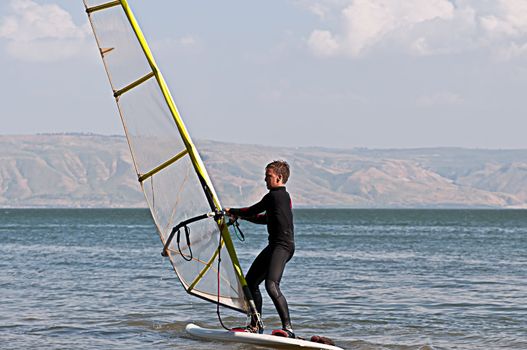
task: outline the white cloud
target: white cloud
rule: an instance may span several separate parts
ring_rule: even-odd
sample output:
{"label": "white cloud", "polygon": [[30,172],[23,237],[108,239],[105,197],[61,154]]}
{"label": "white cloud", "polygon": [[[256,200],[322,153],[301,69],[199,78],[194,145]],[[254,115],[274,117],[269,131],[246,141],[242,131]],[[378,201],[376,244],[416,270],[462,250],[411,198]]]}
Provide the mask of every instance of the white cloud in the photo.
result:
{"label": "white cloud", "polygon": [[188,35],[189,36],[182,37],[179,41],[181,45],[186,46],[191,46],[196,45],[197,42],[194,36]]}
{"label": "white cloud", "polygon": [[459,0],[455,2],[447,0],[350,0],[345,3],[326,2],[335,6],[340,6],[338,10],[341,14],[340,25],[342,29],[333,31],[316,29],[312,32],[308,44],[314,53],[320,56],[345,55],[356,57],[364,56],[376,50],[391,49],[418,55],[426,55],[459,52],[480,48],[486,48],[503,57],[504,50],[511,55],[525,54],[523,48],[527,42],[527,0],[499,0],[492,2],[482,2],[478,0]]}
{"label": "white cloud", "polygon": [[504,61],[509,61],[515,58],[527,57],[527,42],[523,44],[519,44],[512,42],[509,46],[505,47],[505,46],[499,48],[495,51],[494,56],[497,60]]}
{"label": "white cloud", "polygon": [[320,40],[310,40],[309,45],[319,55],[323,54],[321,42],[331,42],[332,45],[326,45],[328,49],[325,55],[333,55],[339,53],[349,54],[353,56],[358,56],[369,49],[377,45],[391,34],[399,32],[412,30],[414,26],[424,22],[439,19],[448,20],[453,17],[454,7],[448,0],[407,0],[403,2],[396,0],[356,0],[351,2],[341,11],[344,30],[342,34],[334,34],[328,31],[314,30],[310,39],[316,38]]}
{"label": "white cloud", "polygon": [[322,56],[329,56],[333,55],[338,52],[340,44],[336,41],[338,40],[332,36],[331,32],[319,30],[314,30],[316,31],[312,32],[308,40],[308,44],[314,52],[316,54]]}
{"label": "white cloud", "polygon": [[0,37],[6,40],[6,50],[11,56],[24,61],[42,62],[57,61],[73,57],[83,52],[88,47],[86,39],[90,32],[88,25],[78,26],[74,23],[70,14],[56,4],[39,4],[31,0],[11,0],[10,6],[11,13],[0,20]]}
{"label": "white cloud", "polygon": [[450,92],[440,92],[431,95],[427,95],[421,96],[417,99],[417,105],[425,107],[441,106],[450,105],[458,105],[464,102],[463,98],[458,94]]}
{"label": "white cloud", "polygon": [[315,3],[313,4],[309,4],[308,6],[308,10],[315,15],[321,19],[323,19],[327,18],[329,10],[328,8],[320,3]]}
{"label": "white cloud", "polygon": [[505,21],[510,23],[518,32],[520,34],[525,34],[527,31],[527,2],[524,0],[500,0],[499,3],[502,10],[504,14]]}

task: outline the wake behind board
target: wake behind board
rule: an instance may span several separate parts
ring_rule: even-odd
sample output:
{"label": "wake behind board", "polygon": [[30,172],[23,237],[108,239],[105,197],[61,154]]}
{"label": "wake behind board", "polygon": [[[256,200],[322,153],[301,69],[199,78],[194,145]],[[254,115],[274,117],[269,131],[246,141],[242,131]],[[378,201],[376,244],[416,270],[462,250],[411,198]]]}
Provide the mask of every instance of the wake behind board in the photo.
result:
{"label": "wake behind board", "polygon": [[209,340],[215,340],[251,344],[270,347],[280,349],[307,349],[344,350],[340,347],[313,342],[305,340],[294,339],[267,334],[260,334],[241,332],[228,331],[223,329],[209,329],[200,327],[194,324],[188,324],[186,327],[186,332],[196,337]]}

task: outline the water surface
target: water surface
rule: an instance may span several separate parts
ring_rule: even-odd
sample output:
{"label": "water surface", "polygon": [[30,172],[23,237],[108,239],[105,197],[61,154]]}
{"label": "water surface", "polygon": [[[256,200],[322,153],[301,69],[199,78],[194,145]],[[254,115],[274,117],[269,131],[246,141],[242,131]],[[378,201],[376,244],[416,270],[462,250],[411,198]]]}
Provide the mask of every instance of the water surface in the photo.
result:
{"label": "water surface", "polygon": [[[332,338],[342,347],[348,349],[527,349],[527,211],[519,210],[295,210],[297,251],[288,266],[281,287],[289,302],[295,330],[299,335],[323,334]],[[161,244],[147,211],[131,209],[0,209],[0,339],[3,349],[146,349],[257,349],[253,346],[203,342],[186,335],[183,328],[190,322],[210,327],[218,327],[216,307],[184,293],[167,259],[160,256]],[[247,240],[236,244],[244,270],[267,241],[264,227],[243,222],[242,226]],[[279,328],[279,321],[269,298],[264,293],[264,321],[269,328]],[[223,321],[233,326],[246,320],[233,311],[222,310]]]}

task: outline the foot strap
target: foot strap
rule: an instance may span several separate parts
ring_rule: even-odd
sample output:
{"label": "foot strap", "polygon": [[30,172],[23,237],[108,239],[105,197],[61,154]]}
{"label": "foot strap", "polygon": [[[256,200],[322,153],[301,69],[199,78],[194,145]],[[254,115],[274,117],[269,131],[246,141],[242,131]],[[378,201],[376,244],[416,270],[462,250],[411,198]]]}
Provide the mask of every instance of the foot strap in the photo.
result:
{"label": "foot strap", "polygon": [[322,343],[322,344],[333,345],[333,346],[335,345],[334,341],[329,338],[315,335],[310,338],[311,342]]}
{"label": "foot strap", "polygon": [[272,335],[277,336],[279,336],[289,338],[295,338],[295,336],[293,332],[286,330],[282,329],[272,330]]}

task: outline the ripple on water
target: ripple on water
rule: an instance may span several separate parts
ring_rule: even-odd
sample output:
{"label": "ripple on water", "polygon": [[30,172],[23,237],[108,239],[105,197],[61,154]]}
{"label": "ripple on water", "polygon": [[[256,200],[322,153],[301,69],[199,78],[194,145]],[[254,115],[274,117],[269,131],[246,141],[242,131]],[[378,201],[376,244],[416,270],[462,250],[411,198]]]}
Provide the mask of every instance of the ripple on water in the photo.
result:
{"label": "ripple on water", "polygon": [[[297,252],[287,267],[281,287],[289,302],[295,330],[301,335],[322,334],[335,339],[345,349],[502,349],[527,350],[526,315],[527,286],[524,281],[527,268],[527,215],[503,212],[474,214],[425,211],[351,211],[323,212],[318,219],[315,212],[297,215]],[[207,327],[218,327],[215,306],[190,296],[183,291],[168,261],[161,257],[159,240],[146,216],[137,211],[107,211],[70,213],[31,211],[30,215],[2,213],[0,228],[0,291],[2,298],[0,313],[0,336],[2,348],[105,349],[210,349],[252,349],[256,347],[198,341],[185,334],[184,326],[192,321]],[[244,270],[265,244],[265,229],[248,226],[246,243],[235,242]],[[264,320],[269,328],[279,327],[279,319],[262,286],[264,298]],[[222,316],[229,325],[236,325],[245,318],[232,311],[222,310]]]}

